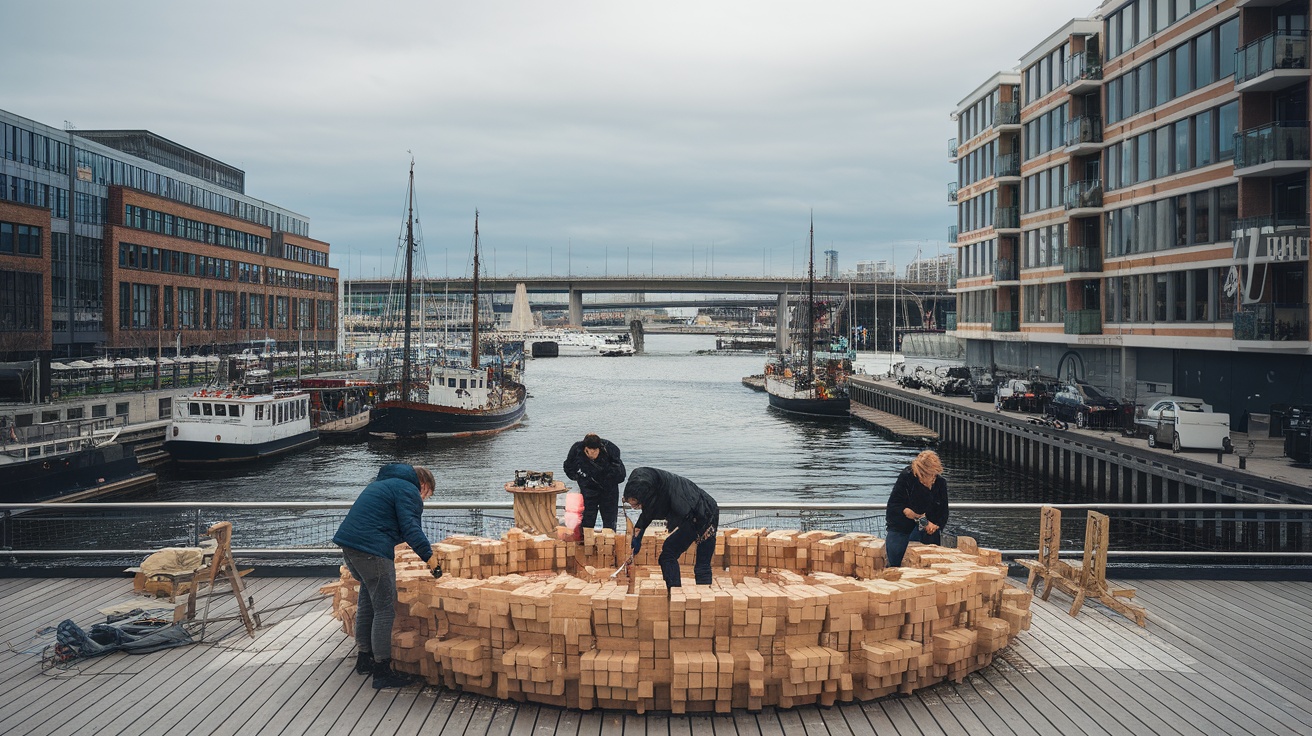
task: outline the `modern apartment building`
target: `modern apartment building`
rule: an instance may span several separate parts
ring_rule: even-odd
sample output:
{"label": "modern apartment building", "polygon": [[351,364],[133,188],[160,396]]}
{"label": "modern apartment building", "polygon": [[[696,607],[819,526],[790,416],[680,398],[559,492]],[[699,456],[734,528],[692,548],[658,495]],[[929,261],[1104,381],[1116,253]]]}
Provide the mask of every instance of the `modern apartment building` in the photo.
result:
{"label": "modern apartment building", "polygon": [[[958,168],[956,253],[959,270],[957,328],[971,363],[1086,380],[1115,394],[1137,400],[1167,392],[1202,397],[1235,417],[1285,404],[1312,403],[1312,344],[1309,340],[1309,115],[1308,0],[1108,0],[1090,18],[1072,20],[1022,56],[1017,70],[996,75],[960,102],[953,114],[959,131],[952,158]],[[1019,165],[1004,167],[1003,154],[1019,152]]]}
{"label": "modern apartment building", "polygon": [[179,344],[184,352],[227,352],[265,338],[331,349],[336,342],[337,270],[329,267],[329,243],[310,238],[308,218],[246,195],[243,171],[146,131],[64,131],[0,110],[0,360],[103,355],[153,356],[162,344],[168,354]]}

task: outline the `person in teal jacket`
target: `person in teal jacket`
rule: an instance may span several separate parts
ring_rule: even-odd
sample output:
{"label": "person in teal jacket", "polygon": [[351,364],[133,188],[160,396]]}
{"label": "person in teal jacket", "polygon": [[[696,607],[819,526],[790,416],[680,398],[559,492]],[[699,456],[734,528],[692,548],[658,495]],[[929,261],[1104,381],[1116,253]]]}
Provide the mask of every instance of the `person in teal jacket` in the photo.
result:
{"label": "person in teal jacket", "polygon": [[[351,508],[333,538],[333,543],[342,547],[345,564],[352,575],[361,585],[356,613],[355,638],[359,649],[355,669],[358,674],[372,675],[374,689],[410,685],[410,678],[392,670],[390,650],[396,599],[395,547],[404,541],[427,563],[433,555],[432,548],[420,525],[424,502],[431,496],[435,487],[434,477],[428,469],[397,463],[382,466],[376,479],[364,489]],[[442,576],[440,565],[433,568],[433,577]]]}

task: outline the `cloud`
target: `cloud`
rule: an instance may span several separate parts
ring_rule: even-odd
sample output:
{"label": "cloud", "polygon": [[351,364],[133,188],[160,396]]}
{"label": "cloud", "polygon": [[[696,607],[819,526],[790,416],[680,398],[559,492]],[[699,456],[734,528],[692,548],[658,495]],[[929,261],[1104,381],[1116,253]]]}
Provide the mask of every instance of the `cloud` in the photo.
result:
{"label": "cloud", "polygon": [[[817,244],[838,249],[842,266],[893,255],[905,263],[918,247],[940,248],[954,216],[944,190],[956,172],[947,162],[946,141],[956,133],[948,115],[960,99],[1072,18],[1090,14],[1092,0],[958,0],[929,3],[849,2],[671,2],[655,4],[583,2],[432,3],[236,2],[202,6],[169,2],[99,3],[25,3],[7,9],[6,53],[26,70],[7,77],[4,109],[51,125],[67,120],[82,128],[144,128],[246,170],[247,194],[309,216],[312,236],[332,243],[337,267],[390,274],[403,210],[407,167],[413,154],[430,270],[464,273],[474,208],[482,210],[485,242],[535,273],[564,272],[566,250],[574,270],[599,273],[641,250],[659,273],[707,269],[713,246],[716,273],[785,273],[814,211]],[[62,28],[73,9],[76,42],[55,44],[40,29]]]}

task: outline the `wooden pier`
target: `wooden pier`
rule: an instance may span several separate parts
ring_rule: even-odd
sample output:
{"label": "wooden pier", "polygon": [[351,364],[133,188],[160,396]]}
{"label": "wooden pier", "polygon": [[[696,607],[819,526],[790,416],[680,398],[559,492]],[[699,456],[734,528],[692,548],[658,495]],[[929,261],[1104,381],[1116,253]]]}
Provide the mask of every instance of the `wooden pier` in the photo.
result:
{"label": "wooden pier", "polygon": [[[69,617],[86,628],[104,617],[96,609],[131,598],[131,579],[0,579],[0,639],[10,643],[0,654],[5,696],[0,703],[0,734],[375,734],[564,734],[570,736],[725,734],[735,735],[918,733],[925,735],[991,733],[1041,734],[1060,733],[1260,734],[1312,732],[1312,648],[1302,622],[1312,601],[1312,583],[1212,581],[1136,580],[1137,600],[1150,611],[1146,630],[1091,601],[1072,619],[1065,596],[1033,601],[1033,626],[989,666],[958,683],[946,682],[905,697],[894,696],[870,702],[697,716],[571,710],[499,700],[431,688],[372,690],[368,678],[354,674],[354,646],[316,592],[327,578],[248,578],[247,590],[263,614],[254,640],[234,620],[227,623],[238,631],[205,643],[138,656],[113,654],[42,672],[39,651],[54,638],[36,633]],[[232,598],[224,595],[226,606],[213,615],[233,614]]]}
{"label": "wooden pier", "polygon": [[939,436],[936,431],[907,419],[857,403],[853,403],[850,408],[850,412],[853,417],[873,426],[901,442],[923,444],[930,444],[937,443]]}
{"label": "wooden pier", "polygon": [[741,379],[743,385],[755,391],[761,392],[765,392],[765,376],[761,374],[756,375],[746,376]]}

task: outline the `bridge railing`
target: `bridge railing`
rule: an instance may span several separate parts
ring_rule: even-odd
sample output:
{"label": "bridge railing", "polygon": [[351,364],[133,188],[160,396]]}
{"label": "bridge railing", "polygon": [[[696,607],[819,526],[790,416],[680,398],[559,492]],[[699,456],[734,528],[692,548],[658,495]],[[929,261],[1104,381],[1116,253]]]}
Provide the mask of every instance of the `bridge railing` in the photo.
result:
{"label": "bridge railing", "polygon": [[[341,554],[331,540],[351,504],[347,502],[298,502],[202,503],[185,502],[104,503],[30,505],[0,504],[0,570],[35,566],[94,567],[132,565],[165,546],[197,546],[208,526],[219,521],[232,521],[234,552],[243,562],[276,565],[336,564]],[[1082,545],[1086,510],[1097,510],[1111,517],[1111,559],[1123,562],[1169,562],[1187,564],[1312,565],[1312,505],[1278,504],[1162,504],[1052,503],[1063,512],[1062,543],[1073,555]],[[774,503],[721,503],[720,527],[819,530],[885,534],[884,503]],[[946,535],[971,536],[983,546],[1001,549],[1008,558],[1036,555],[1039,512],[1043,503],[953,503]],[[426,535],[435,542],[455,533],[498,537],[513,525],[512,504],[501,502],[429,502],[423,520]]]}

